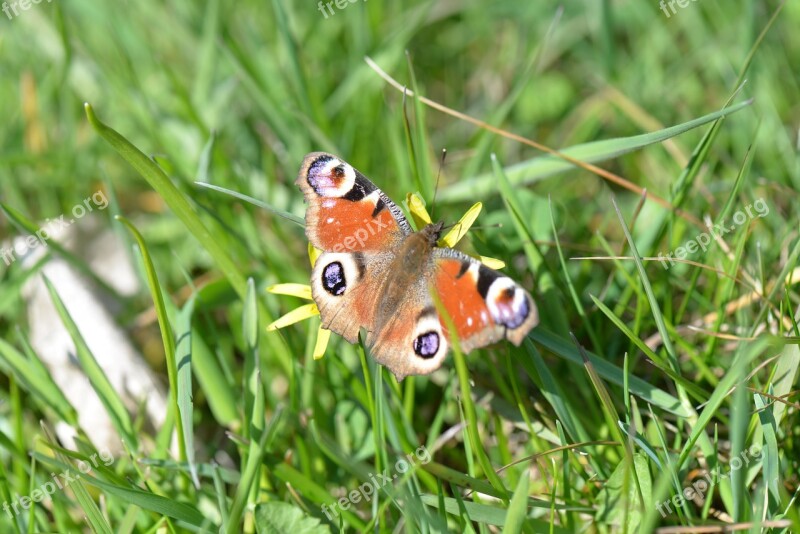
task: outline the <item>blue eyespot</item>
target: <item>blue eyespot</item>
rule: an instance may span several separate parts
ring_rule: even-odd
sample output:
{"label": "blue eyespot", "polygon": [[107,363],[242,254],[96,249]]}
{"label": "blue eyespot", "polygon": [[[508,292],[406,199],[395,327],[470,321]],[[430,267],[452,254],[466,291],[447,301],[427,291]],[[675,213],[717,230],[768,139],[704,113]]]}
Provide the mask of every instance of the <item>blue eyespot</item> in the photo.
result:
{"label": "blue eyespot", "polygon": [[321,282],[326,291],[335,296],[339,296],[343,294],[347,287],[342,264],[339,262],[332,262],[323,269]]}
{"label": "blue eyespot", "polygon": [[416,354],[423,358],[427,359],[433,357],[438,352],[439,346],[439,333],[432,331],[420,335],[413,341],[413,347]]}

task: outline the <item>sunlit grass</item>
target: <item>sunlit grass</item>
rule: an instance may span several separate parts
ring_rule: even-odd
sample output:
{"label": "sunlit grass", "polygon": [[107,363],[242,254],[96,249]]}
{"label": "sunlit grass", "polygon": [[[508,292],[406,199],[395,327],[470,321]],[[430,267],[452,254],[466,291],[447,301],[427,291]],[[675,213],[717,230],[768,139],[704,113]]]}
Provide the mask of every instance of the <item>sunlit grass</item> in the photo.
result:
{"label": "sunlit grass", "polygon": [[[718,0],[694,2],[667,19],[656,3],[514,2],[356,2],[326,18],[313,3],[183,3],[167,6],[147,0],[132,6],[83,2],[42,2],[10,19],[1,14],[0,241],[29,233],[102,187],[112,201],[99,220],[128,246],[142,284],[138,296],[119,298],[115,319],[163,377],[171,395],[164,425],[154,429],[119,399],[53,286],[47,292],[77,349],[75,357],[124,441],[123,454],[42,502],[0,515],[2,532],[68,531],[327,531],[647,532],[657,527],[727,524],[759,532],[761,520],[778,532],[798,531],[798,284],[800,162],[797,145],[800,48],[791,37],[800,20],[797,3],[741,2],[736,10]],[[441,371],[399,383],[361,347],[322,332],[305,288],[310,271],[308,246],[298,221],[305,209],[293,182],[303,156],[314,149],[336,153],[362,171],[417,220],[426,211],[454,226],[453,244],[492,262],[531,290],[543,320],[519,349],[508,344],[448,358]],[[76,426],[80,404],[70,404],[31,345],[22,287],[55,257],[88,275],[87,260],[52,242],[37,265],[0,265],[0,499],[12,503],[99,451],[81,431],[78,452],[56,444],[53,430],[61,421]],[[770,210],[667,268],[658,259],[762,197]],[[365,484],[423,447],[431,454],[368,499],[329,511]],[[715,470],[730,474],[698,499],[682,498],[685,489]],[[757,446],[761,453],[746,466],[731,470],[735,458]],[[536,149],[541,145],[598,167],[582,166]],[[307,321],[275,323],[302,304]],[[266,210],[220,191],[222,187],[258,199]],[[442,147],[448,150],[434,204],[433,195]],[[399,90],[380,77],[375,66],[399,82]]]}

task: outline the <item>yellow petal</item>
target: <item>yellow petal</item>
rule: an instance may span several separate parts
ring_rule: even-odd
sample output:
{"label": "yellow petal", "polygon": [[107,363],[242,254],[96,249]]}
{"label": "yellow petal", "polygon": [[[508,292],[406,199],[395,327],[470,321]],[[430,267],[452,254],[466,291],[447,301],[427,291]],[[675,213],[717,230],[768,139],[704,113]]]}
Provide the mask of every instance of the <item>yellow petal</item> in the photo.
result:
{"label": "yellow petal", "polygon": [[504,268],[506,264],[501,260],[495,258],[480,256],[480,260],[483,264],[492,269],[497,270]]}
{"label": "yellow petal", "polygon": [[459,242],[468,231],[478,216],[482,208],[482,203],[477,201],[462,217],[459,221],[441,240],[444,245],[452,248]]}
{"label": "yellow petal", "polygon": [[314,302],[297,308],[281,317],[267,326],[267,331],[273,331],[293,324],[319,314],[318,308]]}
{"label": "yellow petal", "polygon": [[430,217],[425,207],[423,200],[416,194],[409,193],[406,198],[406,203],[417,228],[420,229],[432,222]]}
{"label": "yellow petal", "polygon": [[313,353],[313,359],[318,360],[323,357],[327,347],[330,337],[331,331],[320,327],[318,331],[317,337]]}
{"label": "yellow petal", "polygon": [[308,300],[312,300],[311,288],[309,285],[293,283],[284,283],[282,284],[277,284],[267,287],[266,291],[270,293],[293,296]]}
{"label": "yellow petal", "polygon": [[308,253],[310,260],[312,269],[313,268],[318,257],[321,255],[322,251],[316,248],[309,242],[308,247]]}

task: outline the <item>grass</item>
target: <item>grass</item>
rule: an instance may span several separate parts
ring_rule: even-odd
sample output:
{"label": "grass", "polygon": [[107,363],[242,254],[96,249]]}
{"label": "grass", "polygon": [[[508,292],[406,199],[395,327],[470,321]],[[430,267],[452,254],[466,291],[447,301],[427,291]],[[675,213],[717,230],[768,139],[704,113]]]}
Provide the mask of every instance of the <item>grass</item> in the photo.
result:
{"label": "grass", "polygon": [[[46,1],[1,19],[0,240],[29,235],[101,189],[110,203],[91,218],[125,243],[139,280],[138,294],[122,297],[92,273],[85,257],[51,241],[41,262],[0,264],[0,499],[11,504],[89,463],[95,468],[37,504],[0,515],[2,532],[347,532],[645,532],[704,526],[756,532],[799,532],[798,288],[800,159],[797,154],[800,43],[793,37],[800,18],[798,3],[702,0],[666,16],[655,2],[353,2],[326,18],[312,2],[161,3],[147,0],[131,4]],[[505,272],[532,290],[543,320],[519,348],[504,343],[466,355],[455,352],[434,375],[397,381],[363,350],[332,335],[323,359],[315,359],[317,317],[271,332],[266,326],[304,301],[265,291],[276,284],[309,282],[307,242],[297,221],[305,209],[293,179],[305,153],[324,149],[346,158],[398,202],[414,191],[432,203],[442,147],[449,150],[436,194],[435,217],[452,224],[477,200],[484,206],[476,225],[462,242],[466,250],[505,261]],[[164,422],[156,426],[122,400],[75,321],[76,312],[51,283],[48,295],[76,348],[74,358],[123,440],[109,465],[98,462],[90,428],[80,429],[74,449],[54,437],[59,423],[78,428],[81,405],[61,391],[32,341],[36,319],[27,313],[22,287],[60,257],[116,302],[115,317],[169,391]],[[672,264],[664,257],[701,241],[708,222],[734,229]],[[258,207],[222,190],[258,200]]]}

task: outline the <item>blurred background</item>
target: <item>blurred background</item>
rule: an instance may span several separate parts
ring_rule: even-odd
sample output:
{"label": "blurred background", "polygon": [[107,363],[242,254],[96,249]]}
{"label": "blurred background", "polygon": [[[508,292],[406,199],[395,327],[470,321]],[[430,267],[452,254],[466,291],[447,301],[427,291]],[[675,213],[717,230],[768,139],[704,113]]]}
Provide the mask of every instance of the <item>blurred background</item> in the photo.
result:
{"label": "blurred background", "polygon": [[[153,527],[183,531],[407,531],[644,532],[661,527],[772,521],[776,532],[799,528],[795,501],[798,487],[797,294],[800,78],[799,2],[707,0],[566,2],[340,0],[336,2],[98,2],[4,1],[0,15],[0,421],[0,496],[9,506],[0,517],[2,531],[147,531]],[[398,204],[417,191],[430,206],[437,174],[441,172],[434,215],[452,224],[478,200],[484,207],[464,250],[500,259],[537,300],[543,321],[521,348],[503,344],[470,354],[461,370],[452,355],[438,372],[398,383],[360,349],[333,335],[322,359],[314,360],[318,317],[267,333],[265,326],[309,301],[266,291],[276,283],[308,284],[310,266],[303,228],[277,213],[304,216],[303,198],[293,183],[304,155],[317,149],[335,153],[366,174]],[[533,147],[431,107],[387,84],[365,58],[419,95],[502,130],[570,154],[585,159],[622,178],[616,183],[584,168],[556,164]],[[332,515],[323,510],[423,445],[432,458],[379,492]],[[720,240],[672,265],[653,260],[690,242],[760,199],[769,213],[748,217]],[[33,490],[100,450],[113,456],[113,462],[95,464],[89,480],[35,501]],[[724,482],[663,512],[655,504],[675,498],[705,471],[731,471]],[[730,459],[754,444],[766,451],[756,464],[732,470]],[[270,205],[266,210],[197,182],[232,190]],[[89,122],[84,104],[123,141]],[[708,115],[753,99],[716,123]],[[571,335],[594,356],[587,365]],[[142,235],[143,245],[117,216],[122,216]],[[705,117],[695,127],[666,130]]]}

